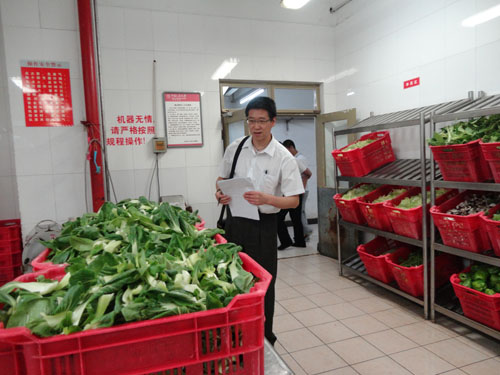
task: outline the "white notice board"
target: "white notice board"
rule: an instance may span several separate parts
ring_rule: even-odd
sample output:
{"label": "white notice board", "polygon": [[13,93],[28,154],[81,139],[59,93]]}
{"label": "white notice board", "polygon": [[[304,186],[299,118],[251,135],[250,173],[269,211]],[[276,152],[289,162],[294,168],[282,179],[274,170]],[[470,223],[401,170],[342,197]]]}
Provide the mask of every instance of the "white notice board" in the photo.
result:
{"label": "white notice board", "polygon": [[167,140],[167,147],[198,147],[203,145],[201,111],[201,97],[200,93],[192,93],[164,92],[163,95],[165,120],[167,132],[166,136]]}

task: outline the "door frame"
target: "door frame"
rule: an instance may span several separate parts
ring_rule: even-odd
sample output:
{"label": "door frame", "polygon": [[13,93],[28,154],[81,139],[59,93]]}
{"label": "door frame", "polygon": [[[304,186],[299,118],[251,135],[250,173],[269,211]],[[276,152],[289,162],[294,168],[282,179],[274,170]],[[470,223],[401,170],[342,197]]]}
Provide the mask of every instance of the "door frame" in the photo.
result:
{"label": "door frame", "polygon": [[[324,133],[325,124],[330,122],[347,120],[347,127],[352,127],[356,122],[356,108],[352,108],[347,110],[320,114],[316,116],[316,145],[317,167],[317,184],[318,188],[322,188],[326,187],[326,176],[325,147],[325,131]],[[354,134],[348,135],[348,142],[354,141]]]}
{"label": "door frame", "polygon": [[222,114],[222,136],[224,145],[223,146],[225,150],[229,144],[229,126],[234,123],[242,121],[244,122],[244,134],[249,136],[249,131],[248,126],[245,120],[246,118],[245,112],[244,108],[239,110],[228,112]]}

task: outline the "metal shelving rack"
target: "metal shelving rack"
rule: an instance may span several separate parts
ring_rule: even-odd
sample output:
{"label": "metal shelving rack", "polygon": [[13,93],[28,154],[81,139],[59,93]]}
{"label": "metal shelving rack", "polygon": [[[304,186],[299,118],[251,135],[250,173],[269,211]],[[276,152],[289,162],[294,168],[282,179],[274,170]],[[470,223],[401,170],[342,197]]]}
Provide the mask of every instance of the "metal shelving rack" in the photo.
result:
{"label": "metal shelving rack", "polygon": [[[352,127],[344,127],[335,129],[333,143],[334,149],[336,149],[336,136],[341,135],[414,126],[420,126],[419,138],[420,152],[420,159],[400,159],[378,169],[363,177],[355,177],[339,176],[335,166],[335,184],[336,192],[339,193],[339,181],[346,181],[351,184],[360,182],[421,187],[423,200],[427,200],[426,189],[433,173],[432,164],[426,160],[426,147],[425,143],[426,133],[426,125],[430,120],[431,114],[446,114],[457,110],[468,105],[472,99],[470,94],[468,99],[461,100],[428,106],[371,117],[361,121]],[[425,214],[423,218],[423,240],[418,240],[360,225],[350,223],[340,219],[337,209],[337,233],[340,234],[340,225],[360,231],[371,233],[421,247],[423,252],[424,266],[424,298],[417,298],[398,289],[396,284],[388,285],[373,278],[368,275],[358,253],[344,260],[342,255],[341,240],[337,241],[338,247],[339,272],[341,276],[345,271],[367,280],[422,306],[427,320],[429,309],[427,254],[428,256],[427,220]]]}
{"label": "metal shelving rack", "polygon": [[[492,252],[481,254],[471,252],[447,246],[437,241],[435,230],[431,231],[430,264],[431,264],[430,275],[431,286],[430,291],[430,315],[432,320],[435,320],[435,313],[436,311],[493,337],[500,341],[500,332],[464,316],[459,302],[450,285],[446,287],[436,290],[434,281],[435,269],[434,259],[436,250],[468,259],[500,267],[500,258],[494,256]],[[436,124],[444,122],[461,120],[500,113],[500,95],[490,96],[481,95],[478,99],[461,108],[455,109],[447,113],[440,114],[436,113],[431,113],[430,123],[431,133],[435,131]],[[500,184],[492,183],[475,183],[443,181],[441,176],[437,174],[434,161],[431,153],[430,157],[431,165],[431,204],[434,205],[435,201],[435,189],[439,187],[500,192]],[[432,218],[431,219],[431,227],[433,227]]]}

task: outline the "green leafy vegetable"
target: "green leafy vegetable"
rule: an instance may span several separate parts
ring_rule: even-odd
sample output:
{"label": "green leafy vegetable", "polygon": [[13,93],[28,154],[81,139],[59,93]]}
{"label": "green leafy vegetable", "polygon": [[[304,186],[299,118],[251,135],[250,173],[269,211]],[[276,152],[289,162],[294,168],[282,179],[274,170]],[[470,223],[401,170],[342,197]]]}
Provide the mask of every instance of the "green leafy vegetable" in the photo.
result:
{"label": "green leafy vegetable", "polygon": [[[419,194],[409,197],[402,199],[400,203],[396,207],[396,208],[405,209],[410,209],[422,206],[422,195],[420,192]],[[436,192],[436,198],[437,198],[444,194],[449,190],[446,189],[437,189]],[[431,199],[429,194],[428,193],[426,200],[427,204],[429,204]]]}
{"label": "green leafy vegetable", "polygon": [[373,184],[365,184],[355,188],[351,189],[343,195],[342,194],[342,199],[349,200],[351,200],[365,195],[373,191],[379,187],[379,185]]}
{"label": "green leafy vegetable", "polygon": [[423,256],[421,251],[414,251],[409,254],[408,258],[404,259],[405,258],[400,258],[398,264],[404,267],[414,267],[419,266],[423,264]]}
{"label": "green leafy vegetable", "polygon": [[429,145],[436,146],[463,144],[482,138],[484,142],[500,142],[500,115],[493,115],[488,118],[482,117],[466,122],[461,122],[445,127],[434,133],[433,137],[428,140]]}
{"label": "green leafy vegetable", "polygon": [[365,139],[367,140],[358,141],[350,145],[343,149],[341,150],[344,151],[348,151],[367,146],[367,145],[376,141],[375,139]]}
{"label": "green leafy vegetable", "polygon": [[216,229],[195,230],[194,224],[198,219],[194,215],[164,203],[157,204],[142,197],[137,200],[126,200],[117,204],[105,203],[97,213],[86,214],[72,222],[65,223],[61,235],[45,244],[52,249],[51,258],[53,262],[67,262],[66,275],[61,281],[46,280],[42,277],[30,283],[12,282],[0,287],[0,320],[6,327],[26,326],[36,335],[44,337],[115,325],[133,321],[151,319],[227,306],[237,294],[249,292],[254,283],[254,275],[244,270],[238,253],[242,248],[231,243],[217,245],[212,236],[223,231]]}
{"label": "green leafy vegetable", "polygon": [[398,196],[407,191],[407,189],[402,188],[400,189],[394,189],[390,191],[390,193],[381,196],[371,202],[372,203],[379,203],[396,198]]}

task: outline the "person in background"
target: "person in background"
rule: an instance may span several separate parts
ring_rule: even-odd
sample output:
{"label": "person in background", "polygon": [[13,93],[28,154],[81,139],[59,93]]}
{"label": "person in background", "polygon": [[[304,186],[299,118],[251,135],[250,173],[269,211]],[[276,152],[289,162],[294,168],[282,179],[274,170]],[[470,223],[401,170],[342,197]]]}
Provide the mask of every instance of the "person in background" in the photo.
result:
{"label": "person in background", "polygon": [[[307,221],[305,217],[305,201],[307,192],[307,181],[312,176],[312,172],[307,167],[307,159],[296,150],[294,142],[288,139],[283,142],[283,146],[287,148],[290,153],[294,156],[297,163],[305,191],[306,192],[299,197],[300,201],[298,208],[283,210],[278,214],[278,235],[280,242],[279,250],[284,250],[290,246],[299,247],[305,247],[305,237],[309,235],[311,231],[308,232]],[[293,244],[285,223],[285,217],[288,212],[292,221],[294,233],[294,241]]]}
{"label": "person in background", "polygon": [[[250,135],[243,145],[235,167],[234,177],[247,177],[251,179],[255,187],[254,191],[245,192],[243,196],[250,204],[258,206],[259,220],[253,220],[245,218],[232,216],[228,206],[225,227],[225,236],[227,240],[242,246],[244,251],[266,269],[273,277],[265,297],[265,336],[272,345],[277,340],[272,330],[275,298],[275,282],[277,274],[277,215],[280,209],[296,208],[299,204],[299,195],[305,193],[296,161],[293,157],[272,135],[271,130],[275,126],[277,113],[275,103],[270,97],[259,97],[250,101],[245,109]],[[228,205],[231,200],[231,196],[224,194],[217,184],[220,180],[228,178],[237,148],[244,138],[239,138],[228,146],[224,154],[219,177],[216,182],[216,198],[220,204]]]}

